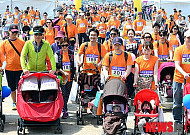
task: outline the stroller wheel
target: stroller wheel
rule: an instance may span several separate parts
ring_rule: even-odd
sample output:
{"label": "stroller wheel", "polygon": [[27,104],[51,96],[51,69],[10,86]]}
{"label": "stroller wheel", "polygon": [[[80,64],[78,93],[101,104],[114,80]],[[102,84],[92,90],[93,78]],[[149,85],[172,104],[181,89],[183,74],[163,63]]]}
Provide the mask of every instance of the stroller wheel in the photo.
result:
{"label": "stroller wheel", "polygon": [[25,127],[23,127],[23,135],[25,135]]}
{"label": "stroller wheel", "polygon": [[103,121],[102,116],[97,116],[97,125],[102,125],[103,123]]}
{"label": "stroller wheel", "polygon": [[4,123],[2,119],[1,118],[0,125],[0,132],[3,132],[4,130]]}
{"label": "stroller wheel", "polygon": [[17,126],[17,135],[20,135],[20,128],[21,127]]}
{"label": "stroller wheel", "polygon": [[60,126],[58,126],[55,131],[55,134],[62,134],[62,127]]}
{"label": "stroller wheel", "polygon": [[84,118],[82,117],[81,119],[80,116],[77,116],[77,125],[80,125],[81,122],[81,125],[84,125]]}
{"label": "stroller wheel", "polygon": [[2,119],[4,124],[5,124],[5,115],[2,115]]}

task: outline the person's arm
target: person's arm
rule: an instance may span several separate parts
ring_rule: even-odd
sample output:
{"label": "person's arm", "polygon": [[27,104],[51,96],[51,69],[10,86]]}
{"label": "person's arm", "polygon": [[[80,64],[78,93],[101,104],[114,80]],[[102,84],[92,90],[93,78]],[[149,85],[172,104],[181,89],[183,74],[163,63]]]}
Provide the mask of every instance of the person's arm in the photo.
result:
{"label": "person's arm", "polygon": [[55,58],[53,52],[53,51],[50,46],[51,45],[47,44],[47,54],[50,60],[52,69],[50,71],[51,74],[54,74],[56,70],[56,65]]}
{"label": "person's arm", "polygon": [[80,68],[82,66],[81,57],[82,54],[78,54],[77,52],[77,63]]}
{"label": "person's arm", "polygon": [[154,54],[157,58],[158,56],[158,50],[156,49],[154,49]]}
{"label": "person's arm", "polygon": [[173,50],[169,50],[169,60],[172,60],[173,58]]}
{"label": "person's arm", "polygon": [[77,48],[79,48],[79,45],[78,34],[75,34],[75,36]]}
{"label": "person's arm", "polygon": [[175,61],[175,68],[183,75],[185,79],[188,79],[190,77],[188,73],[187,73],[182,69],[180,65],[180,61]]}
{"label": "person's arm", "polygon": [[133,86],[136,87],[137,86],[137,82],[139,74],[139,66],[136,62],[135,65],[135,71],[134,78],[134,82]]}
{"label": "person's arm", "polygon": [[29,73],[29,69],[28,71],[26,64],[26,60],[28,52],[28,44],[27,43],[29,42],[26,42],[22,50],[20,59],[21,63],[22,71],[23,69],[24,74],[28,74]]}
{"label": "person's arm", "polygon": [[121,80],[125,80],[131,72],[132,66],[133,65],[127,65],[127,70],[126,70],[124,75],[122,77],[121,75]]}
{"label": "person's arm", "polygon": [[158,60],[157,60],[154,66],[154,74],[155,86],[158,87]]}
{"label": "person's arm", "polygon": [[109,74],[109,67],[107,66],[103,66],[103,74],[105,78],[106,81],[108,81],[110,77]]}

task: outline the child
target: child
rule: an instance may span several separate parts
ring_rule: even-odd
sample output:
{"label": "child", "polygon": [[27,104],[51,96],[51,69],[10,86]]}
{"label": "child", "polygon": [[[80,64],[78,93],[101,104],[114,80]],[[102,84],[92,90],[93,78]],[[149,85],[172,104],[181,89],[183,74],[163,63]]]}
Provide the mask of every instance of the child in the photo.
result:
{"label": "child", "polygon": [[29,92],[25,92],[24,95],[24,100],[27,102],[32,102],[32,98],[30,96]]}
{"label": "child", "polygon": [[[148,101],[144,101],[141,106],[141,110],[139,114],[151,114],[151,112],[154,108],[152,107],[155,107],[155,101],[153,100],[152,99],[150,104]],[[147,122],[153,122],[154,121],[155,122],[159,119],[157,118],[152,118],[152,119],[148,117],[143,117],[139,119],[138,126],[139,130],[141,134],[141,135],[145,135],[145,133],[143,129],[143,127],[146,123]],[[153,105],[154,106],[151,105],[152,103]]]}
{"label": "child", "polygon": [[112,107],[112,112],[121,112],[121,107],[118,105],[116,105]]}
{"label": "child", "polygon": [[[171,76],[170,73],[167,73],[165,76],[164,80],[162,81],[162,85],[163,85],[165,89],[162,90],[164,90],[162,94],[163,94],[165,98],[166,97],[169,95],[167,94],[172,95],[174,94],[171,94],[167,93],[167,91],[173,89],[171,88],[172,84],[173,81]],[[167,84],[168,83],[170,84]]]}
{"label": "child", "polygon": [[167,75],[166,73],[164,80],[163,79],[162,84],[169,82],[172,82],[173,81],[171,76],[169,72]]}

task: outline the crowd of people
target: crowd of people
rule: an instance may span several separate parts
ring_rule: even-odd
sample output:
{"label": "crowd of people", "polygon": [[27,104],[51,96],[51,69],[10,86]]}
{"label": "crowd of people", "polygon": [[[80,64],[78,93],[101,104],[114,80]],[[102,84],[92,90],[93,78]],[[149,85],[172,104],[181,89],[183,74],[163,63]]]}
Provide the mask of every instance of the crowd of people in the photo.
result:
{"label": "crowd of people", "polygon": [[[13,110],[16,110],[16,91],[21,73],[27,74],[33,71],[39,72],[48,70],[50,74],[57,74],[62,76],[64,81],[62,85],[63,95],[64,101],[63,114],[62,118],[68,118],[68,112],[67,104],[73,81],[77,79],[76,70],[76,66],[85,69],[97,69],[103,74],[105,82],[115,78],[121,79],[127,85],[129,98],[133,98],[134,88],[138,90],[145,88],[155,90],[159,87],[158,74],[158,69],[163,62],[175,62],[175,69],[174,78],[172,75],[173,86],[174,98],[173,116],[176,123],[182,124],[182,85],[185,78],[190,83],[190,78],[189,74],[190,70],[189,66],[190,52],[190,32],[189,28],[190,16],[188,16],[188,21],[185,20],[185,16],[182,15],[182,11],[174,8],[174,14],[168,16],[164,9],[157,9],[152,6],[137,13],[137,9],[133,7],[133,4],[118,5],[112,4],[106,5],[90,5],[82,6],[78,12],[73,5],[68,6],[64,3],[61,9],[57,10],[58,15],[54,19],[50,19],[47,12],[43,12],[43,17],[41,17],[38,8],[35,12],[34,7],[29,7],[23,11],[16,7],[14,8],[15,12],[11,13],[8,6],[2,18],[0,25],[0,33],[6,24],[11,24],[9,28],[9,36],[7,40],[2,41],[0,46],[1,70],[5,69],[8,85],[11,89],[11,95],[13,102]],[[23,26],[28,26],[33,29],[33,39],[25,41],[18,37],[22,32]],[[152,23],[153,33],[146,32],[147,22]],[[89,74],[97,74],[93,71],[88,71]],[[76,50],[78,55],[73,55]],[[148,78],[148,82],[143,78]]]}

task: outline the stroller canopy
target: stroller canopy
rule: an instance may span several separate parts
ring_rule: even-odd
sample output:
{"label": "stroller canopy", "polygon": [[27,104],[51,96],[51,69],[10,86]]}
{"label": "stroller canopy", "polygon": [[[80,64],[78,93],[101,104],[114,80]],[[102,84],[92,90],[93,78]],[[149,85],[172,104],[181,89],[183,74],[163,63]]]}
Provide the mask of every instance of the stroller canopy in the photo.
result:
{"label": "stroller canopy", "polygon": [[142,103],[145,101],[151,102],[149,101],[154,100],[155,100],[156,106],[159,106],[159,99],[158,95],[155,91],[148,89],[144,89],[140,91],[139,91],[136,95],[134,99],[134,106],[136,106],[139,99]]}
{"label": "stroller canopy", "polygon": [[127,88],[125,84],[126,83],[122,83],[124,82],[118,79],[112,79],[110,80],[106,83],[106,84],[104,88],[103,97],[104,98],[105,96],[112,95],[127,96]]}
{"label": "stroller canopy", "polygon": [[175,66],[174,62],[165,62],[161,64],[158,70],[158,79],[161,83],[163,81],[164,77],[166,74],[166,73],[170,73],[170,74],[173,78],[175,67]]}

